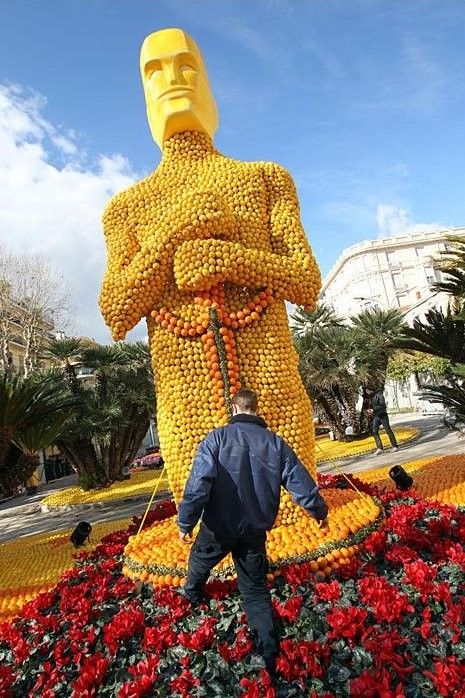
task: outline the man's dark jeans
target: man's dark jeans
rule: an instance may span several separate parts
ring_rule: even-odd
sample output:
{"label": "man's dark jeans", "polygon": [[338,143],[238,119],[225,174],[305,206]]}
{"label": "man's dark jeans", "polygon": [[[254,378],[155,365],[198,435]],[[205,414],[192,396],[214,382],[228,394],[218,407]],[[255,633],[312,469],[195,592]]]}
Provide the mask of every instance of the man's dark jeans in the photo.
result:
{"label": "man's dark jeans", "polygon": [[184,591],[188,599],[195,603],[202,600],[204,588],[213,567],[231,552],[237,574],[238,584],[249,625],[256,636],[257,650],[268,662],[273,662],[279,651],[278,635],[274,623],[271,599],[267,584],[266,575],[268,567],[265,547],[266,533],[260,534],[249,537],[225,537],[215,534],[202,523],[199,533],[191,549],[188,566],[188,576]]}
{"label": "man's dark jeans", "polygon": [[383,426],[388,436],[393,447],[397,447],[398,445],[396,439],[389,422],[389,418],[386,412],[385,414],[375,415],[373,419],[372,431],[376,444],[377,448],[382,450],[383,446],[379,434],[379,430],[381,425]]}

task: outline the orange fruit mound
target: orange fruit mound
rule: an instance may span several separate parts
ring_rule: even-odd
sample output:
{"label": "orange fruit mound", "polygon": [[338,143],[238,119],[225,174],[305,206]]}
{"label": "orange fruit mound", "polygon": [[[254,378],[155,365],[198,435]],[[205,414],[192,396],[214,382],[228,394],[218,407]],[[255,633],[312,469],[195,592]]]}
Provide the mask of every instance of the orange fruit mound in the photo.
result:
{"label": "orange fruit mound", "polygon": [[[373,530],[382,516],[381,506],[369,495],[350,490],[334,489],[325,489],[323,494],[329,506],[328,529],[322,532],[317,523],[300,508],[290,505],[288,516],[285,508],[275,526],[267,535],[267,553],[271,571],[277,570],[284,565],[308,561],[313,561],[315,572],[327,574],[348,560],[356,551],[364,536]],[[130,538],[124,552],[123,573],[132,579],[159,585],[166,584],[181,586],[186,575],[190,546],[180,540],[175,516],[156,523],[139,534]],[[235,574],[231,557],[227,556],[213,571],[212,576],[222,579],[233,578]]]}

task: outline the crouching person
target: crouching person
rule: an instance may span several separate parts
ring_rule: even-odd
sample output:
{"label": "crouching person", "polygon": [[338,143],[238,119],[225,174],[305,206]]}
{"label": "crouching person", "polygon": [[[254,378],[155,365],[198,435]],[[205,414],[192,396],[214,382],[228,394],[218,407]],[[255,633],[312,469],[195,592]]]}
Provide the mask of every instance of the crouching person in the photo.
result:
{"label": "crouching person", "polygon": [[270,595],[267,584],[266,532],[273,527],[278,512],[281,485],[288,490],[295,501],[325,527],[328,510],[315,482],[287,443],[268,429],[263,419],[257,415],[257,396],[252,390],[241,389],[233,398],[233,416],[227,426],[215,429],[201,442],[179,507],[178,522],[181,538],[188,543],[194,528],[201,516],[200,531],[190,551],[187,580],[183,592],[194,605],[203,599],[204,588],[213,567],[231,552],[236,571],[239,589],[249,624],[256,639],[258,651],[264,659],[268,671],[273,675],[279,650],[279,642],[274,622]]}

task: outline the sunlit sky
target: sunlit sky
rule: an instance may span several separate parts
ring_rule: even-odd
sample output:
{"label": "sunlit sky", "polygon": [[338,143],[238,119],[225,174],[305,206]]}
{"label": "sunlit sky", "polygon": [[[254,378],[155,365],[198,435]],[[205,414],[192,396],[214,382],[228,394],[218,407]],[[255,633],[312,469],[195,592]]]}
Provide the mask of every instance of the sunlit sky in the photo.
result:
{"label": "sunlit sky", "polygon": [[[0,240],[8,249],[42,251],[70,284],[74,308],[74,331],[107,342],[109,337],[98,311],[96,300],[106,258],[99,219],[107,198],[155,168],[160,156],[148,129],[138,70],[139,45],[150,31],[177,25],[192,34],[202,49],[222,120],[215,144],[226,154],[246,160],[275,160],[288,168],[296,181],[301,201],[303,223],[322,270],[326,274],[344,247],[365,239],[439,226],[459,226],[465,223],[464,161],[465,157],[465,50],[465,4],[460,0],[364,0],[254,0],[152,0],[43,0],[37,1],[3,0],[0,11]],[[143,336],[145,329],[140,326],[132,336]]]}

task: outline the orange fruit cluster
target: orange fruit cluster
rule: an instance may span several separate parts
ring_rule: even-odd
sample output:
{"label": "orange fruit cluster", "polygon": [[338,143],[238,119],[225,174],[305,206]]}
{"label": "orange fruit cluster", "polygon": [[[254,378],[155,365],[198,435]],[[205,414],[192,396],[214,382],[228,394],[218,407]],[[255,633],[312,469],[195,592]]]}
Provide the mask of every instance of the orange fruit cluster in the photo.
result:
{"label": "orange fruit cluster", "polygon": [[[292,526],[284,525],[275,526],[267,535],[267,555],[272,568],[295,562],[311,560],[315,572],[327,574],[341,565],[357,551],[359,542],[355,544],[351,539],[352,535],[361,533],[381,516],[379,505],[368,495],[351,490],[327,489],[324,494],[330,508],[329,529],[322,532],[314,519],[306,515]],[[178,586],[182,584],[186,573],[189,547],[179,539],[175,517],[160,522],[130,538],[125,550],[125,558],[124,573],[132,578],[159,584],[169,583]],[[232,559],[229,555],[214,569],[213,574],[222,578],[234,576]]]}

